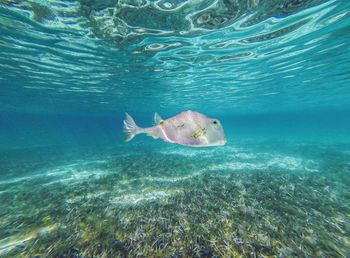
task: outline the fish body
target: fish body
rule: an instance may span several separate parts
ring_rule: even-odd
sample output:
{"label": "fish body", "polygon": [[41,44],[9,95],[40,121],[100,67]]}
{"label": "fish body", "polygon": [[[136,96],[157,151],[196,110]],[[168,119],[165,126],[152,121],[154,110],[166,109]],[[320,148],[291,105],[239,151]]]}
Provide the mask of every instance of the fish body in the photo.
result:
{"label": "fish body", "polygon": [[196,147],[215,146],[220,146],[226,144],[226,140],[223,128],[219,120],[211,118],[198,112],[189,110],[180,113],[164,121],[156,112],[154,117],[155,123],[154,127],[142,128],[136,125],[136,124],[130,115],[126,113],[126,118],[124,121],[124,131],[127,137],[125,141],[130,141],[136,134],[144,133],[156,139],[160,138],[167,142],[174,143],[186,146]]}

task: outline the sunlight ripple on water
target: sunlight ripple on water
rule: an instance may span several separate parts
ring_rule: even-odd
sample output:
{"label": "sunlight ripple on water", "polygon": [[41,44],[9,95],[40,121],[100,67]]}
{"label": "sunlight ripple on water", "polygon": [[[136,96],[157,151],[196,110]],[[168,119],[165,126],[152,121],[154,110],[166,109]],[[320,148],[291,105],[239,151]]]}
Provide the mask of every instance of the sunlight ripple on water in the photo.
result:
{"label": "sunlight ripple on water", "polygon": [[[231,110],[239,111],[264,110],[290,110],[320,107],[327,104],[334,107],[346,104],[349,96],[343,92],[344,85],[350,81],[346,74],[348,56],[341,53],[349,53],[349,33],[344,34],[349,23],[350,2],[338,0],[319,0],[297,1],[293,0],[267,1],[254,0],[246,1],[186,1],[182,0],[164,1],[100,1],[94,0],[37,2],[21,0],[16,1],[4,0],[0,6],[0,51],[0,79],[6,92],[11,92],[10,96],[2,98],[2,110],[21,110],[27,108],[38,112],[45,106],[32,103],[44,103],[52,108],[90,110],[98,113],[124,108],[130,110],[134,109],[134,103],[143,103],[153,107],[175,108],[180,105],[185,108],[194,108],[199,102],[192,97],[199,95],[209,108],[215,107],[217,112]],[[325,63],[337,63],[337,70],[329,70]],[[29,102],[23,97],[29,93],[35,101]],[[6,84],[13,79],[19,82],[15,86]],[[18,105],[13,105],[12,99],[16,99]],[[337,74],[330,84],[329,78]],[[50,102],[50,97],[55,99],[55,103]],[[231,105],[218,105],[223,102]],[[294,102],[298,98],[298,107]],[[302,71],[308,71],[307,76]]]}

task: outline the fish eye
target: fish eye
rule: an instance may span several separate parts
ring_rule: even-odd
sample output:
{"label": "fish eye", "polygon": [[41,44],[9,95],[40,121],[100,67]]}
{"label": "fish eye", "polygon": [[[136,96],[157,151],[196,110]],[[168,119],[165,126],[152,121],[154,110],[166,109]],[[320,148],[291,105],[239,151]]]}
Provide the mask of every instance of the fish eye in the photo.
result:
{"label": "fish eye", "polygon": [[219,123],[215,120],[214,119],[213,124],[217,124]]}

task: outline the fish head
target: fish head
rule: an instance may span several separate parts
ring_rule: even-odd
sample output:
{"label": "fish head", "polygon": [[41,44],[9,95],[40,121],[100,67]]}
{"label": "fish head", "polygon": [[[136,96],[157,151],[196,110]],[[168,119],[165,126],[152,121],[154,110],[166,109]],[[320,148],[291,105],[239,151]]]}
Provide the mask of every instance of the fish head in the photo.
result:
{"label": "fish head", "polygon": [[225,135],[223,127],[220,121],[217,119],[208,118],[206,121],[205,130],[205,136],[207,143],[206,145],[209,146],[220,146],[225,145],[227,141]]}

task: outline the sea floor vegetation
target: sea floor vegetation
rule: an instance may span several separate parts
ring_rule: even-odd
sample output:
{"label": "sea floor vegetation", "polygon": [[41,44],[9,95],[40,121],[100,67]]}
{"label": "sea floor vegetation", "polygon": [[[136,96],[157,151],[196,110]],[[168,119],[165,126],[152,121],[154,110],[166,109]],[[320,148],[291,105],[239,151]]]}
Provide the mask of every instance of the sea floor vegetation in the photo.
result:
{"label": "sea floor vegetation", "polygon": [[170,145],[160,145],[156,148],[146,148],[142,146],[116,147],[98,151],[76,150],[69,153],[45,148],[7,152],[1,154],[0,193],[0,257],[308,257],[350,257],[350,147],[345,145],[322,146],[290,144],[248,144],[241,148],[228,146],[220,148],[193,149]]}

